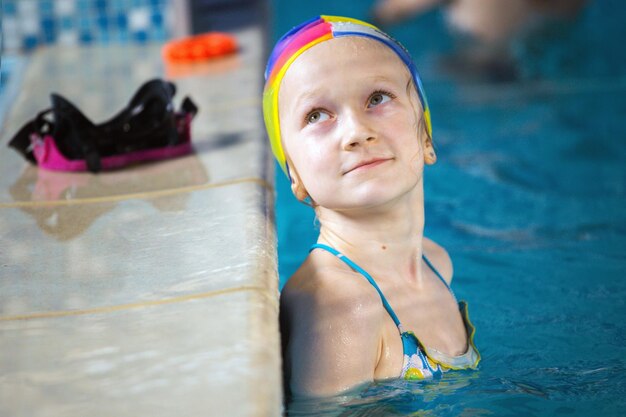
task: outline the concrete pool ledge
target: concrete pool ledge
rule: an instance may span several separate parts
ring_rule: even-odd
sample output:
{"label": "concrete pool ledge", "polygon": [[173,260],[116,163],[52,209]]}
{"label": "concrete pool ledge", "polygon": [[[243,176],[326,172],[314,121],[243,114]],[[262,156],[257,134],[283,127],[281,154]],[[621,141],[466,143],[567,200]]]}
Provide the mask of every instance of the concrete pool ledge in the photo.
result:
{"label": "concrete pool ledge", "polygon": [[[260,105],[264,40],[259,28],[236,32],[242,51],[235,57],[193,67],[164,68],[160,58],[160,45],[136,46],[52,47],[38,50],[28,62],[19,93],[5,117],[1,132],[0,173],[0,410],[0,416],[190,416],[194,415],[279,416],[282,410],[276,252],[273,205],[273,163],[266,144]],[[80,107],[94,122],[104,121],[119,111],[142,83],[153,77],[169,78],[177,84],[176,105],[188,94],[201,109],[192,126],[195,154],[171,160],[102,174],[50,172],[31,166],[6,146],[10,136],[38,112],[50,105],[49,93],[58,92]]]}

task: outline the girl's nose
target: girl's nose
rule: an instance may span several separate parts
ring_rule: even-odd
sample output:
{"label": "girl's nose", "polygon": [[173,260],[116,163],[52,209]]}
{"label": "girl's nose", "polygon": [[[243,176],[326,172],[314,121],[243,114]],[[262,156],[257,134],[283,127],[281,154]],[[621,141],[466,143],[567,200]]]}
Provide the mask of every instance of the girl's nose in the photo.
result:
{"label": "girl's nose", "polygon": [[354,149],[361,145],[367,144],[376,141],[376,135],[374,130],[370,126],[365,116],[366,115],[360,115],[355,112],[345,112],[342,122],[344,129],[342,129],[342,141],[343,149],[348,150]]}

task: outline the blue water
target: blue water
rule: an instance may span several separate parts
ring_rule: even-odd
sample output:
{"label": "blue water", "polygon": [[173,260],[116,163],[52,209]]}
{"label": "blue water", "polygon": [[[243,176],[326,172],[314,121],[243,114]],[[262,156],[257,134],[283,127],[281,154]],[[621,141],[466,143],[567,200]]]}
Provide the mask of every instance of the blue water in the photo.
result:
{"label": "blue water", "polygon": [[[460,298],[469,300],[472,319],[477,327],[476,343],[484,356],[478,372],[447,374],[441,382],[414,383],[398,381],[371,384],[344,395],[322,401],[292,401],[287,404],[288,415],[429,416],[621,416],[626,415],[626,53],[622,44],[626,37],[626,5],[608,0],[593,2],[575,22],[546,30],[513,45],[516,76],[504,82],[491,82],[484,77],[443,70],[456,42],[446,29],[438,11],[395,27],[389,31],[414,54],[431,104],[438,163],[426,169],[426,235],[448,248],[455,266],[454,290]],[[312,211],[294,200],[284,177],[277,169],[277,214],[281,286],[305,257],[309,245],[315,241],[317,232]],[[275,37],[312,15],[323,13],[367,18],[368,2],[341,2],[320,1],[308,6],[276,0]]]}

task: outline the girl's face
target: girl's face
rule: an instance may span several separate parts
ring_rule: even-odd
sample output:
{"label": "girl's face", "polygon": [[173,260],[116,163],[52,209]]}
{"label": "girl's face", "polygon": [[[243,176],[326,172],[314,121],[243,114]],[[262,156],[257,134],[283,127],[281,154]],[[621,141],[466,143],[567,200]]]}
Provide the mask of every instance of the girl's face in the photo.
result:
{"label": "girl's face", "polygon": [[424,164],[424,150],[426,134],[418,131],[418,121],[421,116],[419,101],[408,70],[394,52],[377,41],[354,37],[327,40],[304,52],[291,66],[283,79],[279,95],[279,116],[283,143],[295,188],[303,187],[317,205],[336,210],[379,206],[405,195],[420,183]]}

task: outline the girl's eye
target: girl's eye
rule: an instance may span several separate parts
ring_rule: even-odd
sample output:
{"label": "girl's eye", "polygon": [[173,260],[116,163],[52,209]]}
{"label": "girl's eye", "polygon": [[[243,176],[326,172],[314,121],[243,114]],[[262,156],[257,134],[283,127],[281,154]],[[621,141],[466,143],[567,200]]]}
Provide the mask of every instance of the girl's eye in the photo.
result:
{"label": "girl's eye", "polygon": [[327,120],[329,119],[329,115],[325,112],[318,110],[316,110],[311,112],[306,116],[306,120],[307,124],[312,124]]}
{"label": "girl's eye", "polygon": [[367,107],[369,108],[377,106],[388,101],[392,99],[393,97],[390,93],[384,92],[375,92],[369,98]]}

